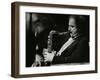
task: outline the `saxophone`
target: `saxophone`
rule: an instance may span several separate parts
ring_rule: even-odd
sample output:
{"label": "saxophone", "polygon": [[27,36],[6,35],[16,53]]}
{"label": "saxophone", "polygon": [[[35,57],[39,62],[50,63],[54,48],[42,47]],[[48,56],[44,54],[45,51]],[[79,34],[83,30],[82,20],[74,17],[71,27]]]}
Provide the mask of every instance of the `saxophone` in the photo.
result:
{"label": "saxophone", "polygon": [[[61,35],[65,35],[71,33],[69,31],[65,32],[60,32],[53,30],[51,30],[48,37],[48,44],[47,45],[48,53],[52,53],[53,49],[52,50],[53,46],[52,48],[53,41],[52,43],[53,36],[54,34]],[[45,62],[45,66],[50,66],[52,64],[49,62]]]}
{"label": "saxophone", "polygon": [[[48,53],[52,53],[53,49],[52,50],[53,46],[53,41],[52,43],[53,36],[54,34],[61,35],[65,35],[69,33],[69,31],[65,32],[60,32],[53,30],[51,30],[48,36],[47,47]],[[50,66],[51,64],[51,62],[46,62],[43,60],[42,62],[41,60],[39,66]],[[31,65],[34,67],[37,66],[37,62],[35,62]],[[38,55],[38,57],[39,57],[39,56]]]}

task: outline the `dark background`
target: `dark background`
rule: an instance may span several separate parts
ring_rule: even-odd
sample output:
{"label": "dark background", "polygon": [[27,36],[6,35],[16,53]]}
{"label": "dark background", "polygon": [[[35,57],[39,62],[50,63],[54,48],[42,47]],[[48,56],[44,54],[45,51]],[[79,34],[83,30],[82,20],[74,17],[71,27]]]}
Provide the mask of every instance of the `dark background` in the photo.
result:
{"label": "dark background", "polygon": [[[68,18],[71,14],[70,15],[68,14],[64,15],[66,14],[52,14],[36,13],[26,13],[26,67],[30,67],[34,61],[36,53],[37,54],[43,55],[42,54],[43,48],[47,48],[47,45],[48,35],[51,30],[55,30],[60,32],[64,32],[67,31],[68,27]],[[44,25],[47,25],[43,27],[45,27],[45,28],[43,32],[36,37],[34,36],[34,32],[32,30],[32,22],[33,24],[32,19],[32,14],[38,14],[38,19],[44,23]],[[64,37],[66,36],[57,36],[57,34],[53,41],[54,42],[53,46],[55,51],[59,50],[60,47],[64,40]],[[89,15],[81,15],[84,16],[85,20],[84,29],[83,28],[83,33],[87,38],[89,42]],[[38,44],[40,49],[37,51],[36,51],[35,47],[36,49],[36,44]],[[45,21],[43,21],[44,19],[45,17]]]}

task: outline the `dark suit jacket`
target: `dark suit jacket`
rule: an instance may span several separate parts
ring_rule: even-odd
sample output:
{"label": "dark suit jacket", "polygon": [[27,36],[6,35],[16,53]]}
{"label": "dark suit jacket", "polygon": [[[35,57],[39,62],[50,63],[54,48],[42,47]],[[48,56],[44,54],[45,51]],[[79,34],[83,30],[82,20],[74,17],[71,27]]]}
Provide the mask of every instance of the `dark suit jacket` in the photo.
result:
{"label": "dark suit jacket", "polygon": [[66,49],[64,50],[66,51],[62,51],[64,52],[60,55],[62,56],[54,56],[54,58],[52,62],[52,64],[56,64],[69,63],[78,63],[89,62],[89,46],[88,41],[85,37],[81,36],[77,37],[73,43]]}
{"label": "dark suit jacket", "polygon": [[[35,33],[34,33],[30,30],[31,31],[27,32],[26,39],[26,67],[31,67],[35,59],[35,55],[37,54],[43,57],[42,52],[44,47],[45,49],[47,46],[47,42],[49,31],[50,30],[45,30],[39,34],[35,37]],[[39,49],[37,51],[36,49],[36,45],[38,45]]]}

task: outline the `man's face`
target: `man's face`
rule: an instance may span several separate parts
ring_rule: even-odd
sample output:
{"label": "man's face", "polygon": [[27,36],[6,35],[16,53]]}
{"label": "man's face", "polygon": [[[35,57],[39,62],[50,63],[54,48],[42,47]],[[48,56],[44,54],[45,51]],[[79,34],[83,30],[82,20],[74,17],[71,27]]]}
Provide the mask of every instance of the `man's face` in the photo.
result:
{"label": "man's face", "polygon": [[42,32],[44,30],[43,26],[41,22],[37,22],[39,18],[37,14],[32,14],[32,24],[33,22],[32,31],[35,32],[39,33]]}
{"label": "man's face", "polygon": [[35,31],[38,33],[41,33],[44,29],[42,23],[38,22],[36,25]]}
{"label": "man's face", "polygon": [[77,34],[77,30],[75,20],[72,16],[70,19],[69,17],[68,29],[70,31],[70,35],[73,36],[76,34]]}

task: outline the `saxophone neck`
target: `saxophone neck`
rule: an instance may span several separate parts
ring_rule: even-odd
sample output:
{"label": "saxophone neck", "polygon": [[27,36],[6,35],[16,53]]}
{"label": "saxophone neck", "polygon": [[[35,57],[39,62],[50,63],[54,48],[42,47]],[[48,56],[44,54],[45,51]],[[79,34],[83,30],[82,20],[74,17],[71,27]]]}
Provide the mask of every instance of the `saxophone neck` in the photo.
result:
{"label": "saxophone neck", "polygon": [[65,32],[61,32],[53,30],[51,30],[49,34],[50,35],[52,36],[53,34],[64,35],[69,34],[71,32],[69,31]]}

